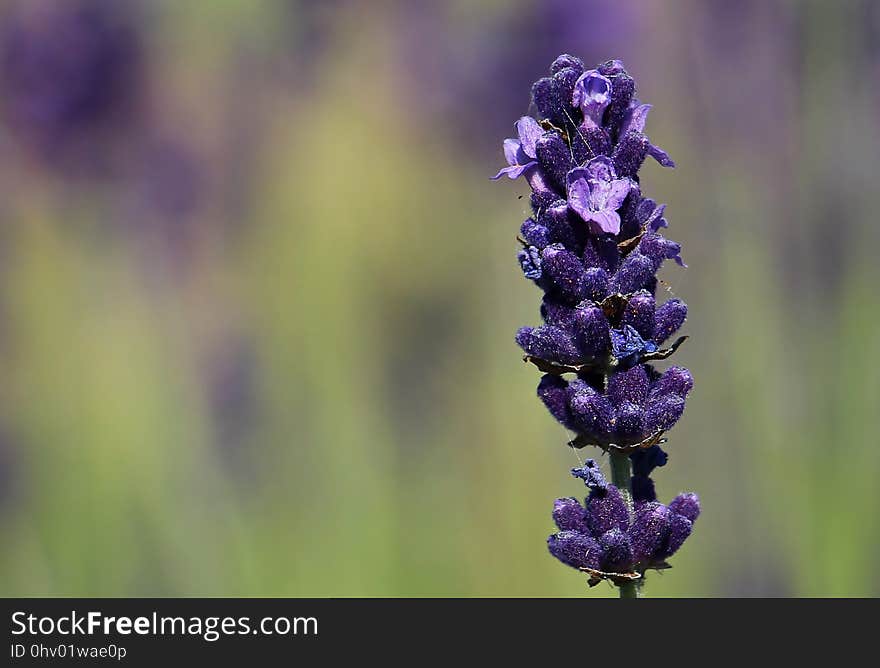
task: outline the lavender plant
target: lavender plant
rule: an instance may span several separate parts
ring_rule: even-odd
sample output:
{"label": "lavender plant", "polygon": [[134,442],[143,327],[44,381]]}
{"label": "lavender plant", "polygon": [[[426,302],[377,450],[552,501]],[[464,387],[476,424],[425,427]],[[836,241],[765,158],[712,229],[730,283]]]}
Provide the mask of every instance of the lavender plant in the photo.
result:
{"label": "lavender plant", "polygon": [[610,60],[589,71],[574,55],[560,55],[551,65],[550,74],[532,85],[532,99],[537,118],[525,115],[516,122],[517,137],[504,140],[505,166],[494,178],[526,179],[531,188],[531,215],[520,228],[518,260],[525,275],[544,292],[540,311],[544,325],[520,328],[515,337],[527,360],[543,372],[537,393],[555,419],[575,434],[570,447],[595,446],[609,454],[612,483],[607,482],[594,459],[571,471],[591,490],[583,505],[575,498],[557,499],[552,516],[560,531],[547,539],[550,553],[565,564],[587,573],[590,586],[606,579],[618,586],[622,597],[637,597],[647,570],[669,568],[666,560],[682,546],[701,510],[696,494],[680,494],[668,506],[657,502],[651,473],[667,461],[664,435],[681,417],[694,380],[686,368],[673,366],[660,373],[651,363],[669,358],[687,337],[667,343],[687,319],[687,304],[676,298],[657,305],[657,272],[666,259],[683,266],[680,246],[659,233],[668,226],[662,206],[642,194],[638,171],[649,156],[665,167],[675,167],[669,155],[650,141],[644,132],[650,106],[635,99],[636,85],[619,60]]}

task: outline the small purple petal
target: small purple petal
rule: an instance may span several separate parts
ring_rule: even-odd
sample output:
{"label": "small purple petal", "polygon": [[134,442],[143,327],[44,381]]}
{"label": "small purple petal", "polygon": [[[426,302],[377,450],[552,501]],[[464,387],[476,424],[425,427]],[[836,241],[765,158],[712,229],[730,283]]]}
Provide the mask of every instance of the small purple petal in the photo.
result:
{"label": "small purple petal", "polygon": [[519,152],[521,148],[521,142],[516,139],[509,138],[504,140],[503,145],[503,152],[506,160],[510,166],[515,166],[519,164],[518,160],[517,160]]}
{"label": "small purple petal", "polygon": [[585,178],[588,180],[602,181],[609,182],[617,178],[617,174],[610,158],[606,156],[598,156],[588,162],[585,167],[576,169],[571,171],[578,173],[575,178]]}
{"label": "small purple petal", "polygon": [[523,148],[521,141],[516,139],[509,138],[504,140],[503,147],[505,158],[509,166],[501,169],[491,180],[498,180],[505,174],[511,179],[516,179],[528,170],[538,164],[533,155],[531,156],[527,155]]}
{"label": "small purple petal", "polygon": [[605,206],[609,209],[618,209],[626,198],[630,191],[632,183],[629,179],[616,179],[610,182],[610,191],[608,195],[607,201]]}
{"label": "small purple petal", "polygon": [[536,149],[536,143],[544,133],[544,131],[534,118],[527,116],[523,116],[516,122],[515,126],[517,130],[520,146],[525,155],[533,160],[537,158]]}
{"label": "small purple petal", "polygon": [[667,153],[661,149],[652,144],[649,145],[648,154],[652,157],[662,166],[671,168],[675,168],[675,163]]}
{"label": "small purple petal", "polygon": [[618,179],[611,161],[605,156],[599,156],[590,161],[585,167],[572,169],[566,176],[569,206],[586,222],[595,224],[590,227],[595,234],[607,233],[616,234],[620,231],[620,216],[616,211],[623,203],[630,191],[632,184],[628,179]]}
{"label": "small purple petal", "polygon": [[607,233],[615,235],[619,233],[621,220],[619,214],[615,211],[607,210],[590,212],[587,216],[583,216],[586,222],[595,222],[597,226],[591,226],[594,232],[599,233]]}
{"label": "small purple petal", "polygon": [[568,202],[570,207],[585,220],[588,220],[591,214],[590,203],[590,187],[586,179],[579,179],[570,183],[568,187]]}
{"label": "small purple petal", "polygon": [[633,100],[623,119],[620,131],[620,136],[625,136],[628,132],[633,131],[643,133],[645,128],[648,114],[652,107],[650,104],[640,104],[637,100]]}
{"label": "small purple petal", "polygon": [[668,227],[668,223],[664,217],[663,219],[663,214],[665,211],[666,205],[662,204],[653,209],[653,211],[646,218],[642,224],[647,230],[649,232],[655,233],[662,228]]}
{"label": "small purple petal", "polygon": [[497,180],[506,174],[510,179],[514,180],[518,178],[531,168],[536,166],[537,162],[533,161],[523,165],[514,165],[501,169],[495,176],[491,177],[491,180]]}
{"label": "small purple petal", "polygon": [[528,164],[527,168],[523,173],[525,178],[533,192],[530,198],[533,202],[554,201],[559,196],[552,188],[538,167],[537,162]]}

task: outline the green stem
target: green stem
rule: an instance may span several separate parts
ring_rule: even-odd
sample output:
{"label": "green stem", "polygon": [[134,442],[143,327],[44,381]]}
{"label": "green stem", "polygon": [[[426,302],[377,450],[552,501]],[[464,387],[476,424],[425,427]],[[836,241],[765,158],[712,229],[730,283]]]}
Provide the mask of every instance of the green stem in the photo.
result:
{"label": "green stem", "polygon": [[639,592],[635,582],[631,581],[618,585],[619,589],[619,595],[621,599],[628,598],[635,599],[639,598]]}
{"label": "green stem", "polygon": [[[612,484],[619,489],[627,506],[631,522],[634,513],[633,504],[631,482],[631,461],[629,455],[625,453],[617,452],[612,450],[610,454],[610,460],[612,479]],[[638,598],[638,589],[635,582],[630,581],[619,585],[620,598]]]}

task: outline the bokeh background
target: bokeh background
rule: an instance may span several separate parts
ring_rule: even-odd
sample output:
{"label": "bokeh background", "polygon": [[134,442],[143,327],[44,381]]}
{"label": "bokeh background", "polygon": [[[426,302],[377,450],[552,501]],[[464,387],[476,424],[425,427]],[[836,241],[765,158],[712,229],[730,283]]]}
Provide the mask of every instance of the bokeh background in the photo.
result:
{"label": "bokeh background", "polygon": [[[519,325],[538,323],[539,294],[517,268],[515,235],[527,209],[524,184],[487,180],[503,164],[500,143],[529,104],[529,86],[561,51],[595,62],[620,57],[640,84],[640,97],[655,104],[648,132],[679,163],[676,171],[646,164],[642,187],[668,206],[669,235],[682,243],[689,269],[666,268],[663,289],[689,302],[688,342],[676,356],[697,378],[684,419],[670,434],[670,463],[655,476],[662,500],[686,489],[700,492],[705,511],[671,571],[648,579],[650,596],[877,595],[880,542],[880,410],[877,183],[880,160],[880,3],[871,1],[523,0],[508,2],[61,0],[4,1],[0,14],[0,595],[575,596],[587,594],[584,577],[552,560],[545,547],[553,498],[584,492],[567,473],[578,457],[534,395],[538,372],[522,363],[512,335]],[[588,595],[615,595],[603,584]]]}

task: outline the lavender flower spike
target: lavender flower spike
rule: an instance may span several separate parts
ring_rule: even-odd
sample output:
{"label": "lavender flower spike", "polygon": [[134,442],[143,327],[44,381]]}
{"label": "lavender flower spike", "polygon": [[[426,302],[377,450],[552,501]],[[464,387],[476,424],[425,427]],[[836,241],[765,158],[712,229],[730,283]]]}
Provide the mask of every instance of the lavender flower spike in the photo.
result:
{"label": "lavender flower spike", "polygon": [[524,176],[531,187],[531,216],[521,225],[517,258],[523,274],[543,292],[540,310],[543,324],[520,328],[514,337],[528,361],[544,372],[536,392],[552,416],[575,436],[567,443],[573,447],[597,446],[610,456],[610,483],[594,459],[570,471],[591,490],[583,503],[572,497],[557,499],[551,516],[559,531],[548,538],[548,549],[555,558],[588,575],[588,585],[607,580],[618,586],[622,597],[637,597],[649,570],[669,567],[667,561],[690,536],[701,507],[698,496],[689,492],[678,496],[667,506],[658,502],[653,472],[667,464],[668,456],[660,447],[681,417],[694,382],[689,370],[676,365],[660,371],[652,365],[674,355],[686,337],[666,343],[686,322],[688,306],[676,297],[659,304],[657,271],[669,259],[684,267],[680,245],[659,233],[668,227],[665,206],[643,195],[638,173],[648,155],[667,168],[675,164],[644,135],[650,105],[637,100],[635,82],[618,59],[587,70],[580,59],[565,54],[553,62],[550,76],[539,79],[530,89],[538,118],[524,116],[516,123],[518,138],[503,142],[508,165],[493,178]]}

